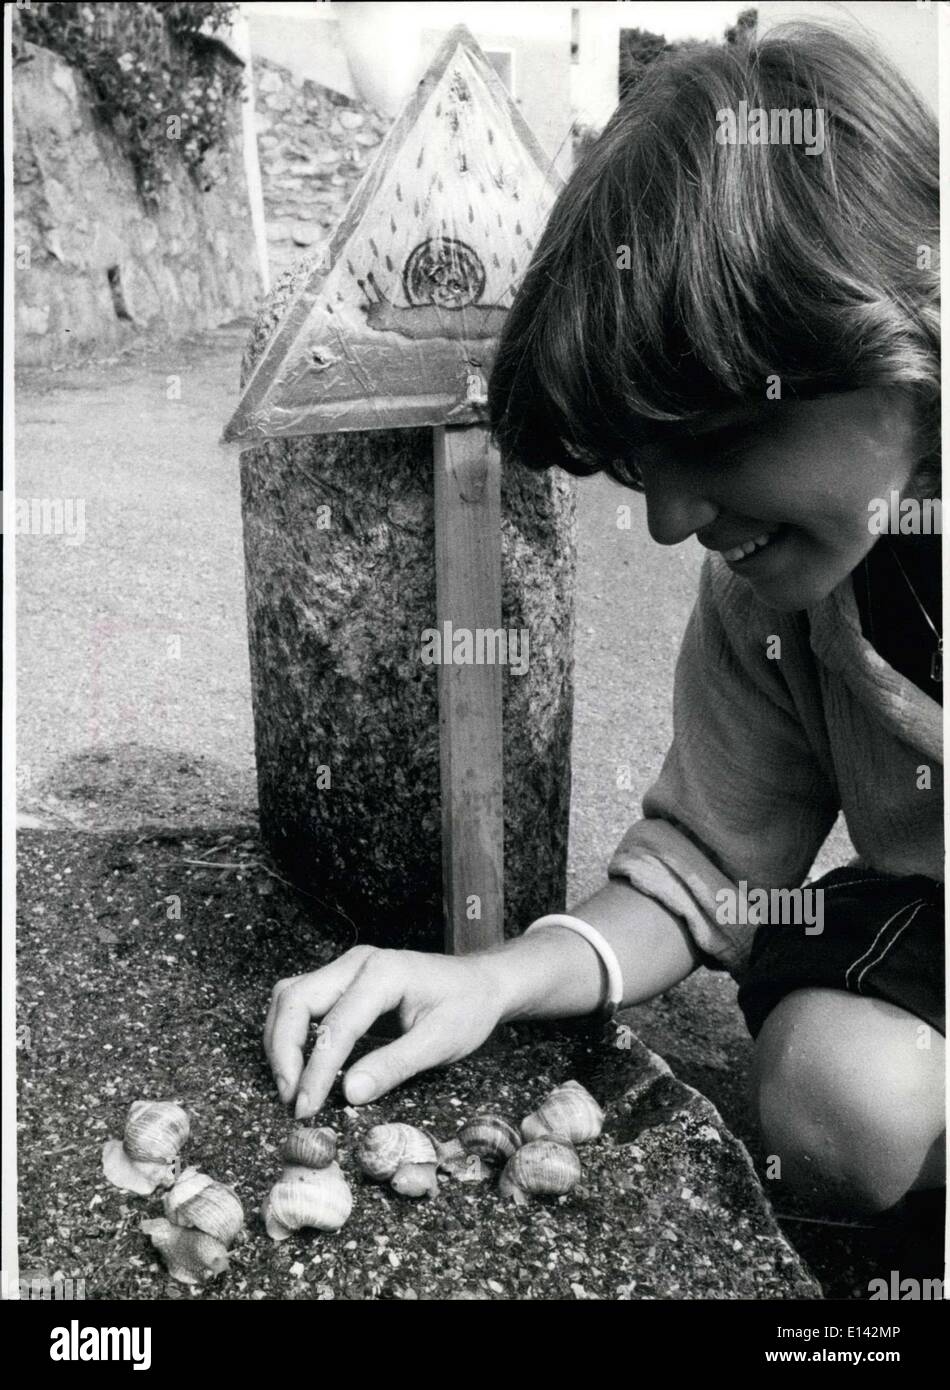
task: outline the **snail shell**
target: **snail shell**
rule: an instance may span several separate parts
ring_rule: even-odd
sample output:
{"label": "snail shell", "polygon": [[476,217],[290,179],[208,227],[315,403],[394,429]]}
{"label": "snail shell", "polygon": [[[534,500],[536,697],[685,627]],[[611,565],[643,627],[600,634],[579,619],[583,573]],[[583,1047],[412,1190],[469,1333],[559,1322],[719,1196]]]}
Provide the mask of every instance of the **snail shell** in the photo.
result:
{"label": "snail shell", "polygon": [[171,1163],[177,1156],[189,1136],[190,1127],[187,1114],[179,1105],[169,1102],[136,1101],[130,1108],[124,1136],[124,1147],[129,1157],[137,1161]]}
{"label": "snail shell", "polygon": [[175,1179],[174,1167],[181,1147],[189,1135],[189,1118],[182,1108],[171,1102],[136,1101],[130,1108],[123,1140],[113,1139],[106,1141],[101,1152],[104,1176],[116,1187],[142,1195],[150,1195],[159,1187],[169,1187]]}
{"label": "snail shell", "polygon": [[317,1129],[301,1127],[294,1130],[285,1141],[282,1150],[282,1158],[286,1164],[318,1169],[326,1166],[337,1158],[337,1137],[333,1130],[326,1128]]}
{"label": "snail shell", "polygon": [[466,1154],[473,1154],[492,1162],[504,1163],[520,1146],[522,1141],[514,1127],[501,1117],[493,1114],[485,1114],[474,1118],[464,1125],[457,1136]]}
{"label": "snail shell", "polygon": [[173,1224],[163,1217],[142,1222],[141,1230],[150,1237],[153,1245],[161,1256],[170,1275],[177,1281],[192,1285],[201,1283],[227,1270],[229,1262],[226,1247],[213,1236],[203,1231],[183,1228]]}
{"label": "snail shell", "polygon": [[175,1225],[186,1228],[195,1228],[216,1238],[227,1248],[244,1225],[244,1216],[241,1204],[231,1189],[192,1168],[188,1168],[164,1197],[163,1205],[166,1217]]}
{"label": "snail shell", "polygon": [[552,1135],[566,1139],[573,1144],[578,1144],[598,1137],[602,1131],[605,1114],[592,1095],[577,1081],[571,1080],[553,1090],[539,1107],[522,1121],[521,1132],[525,1142]]}
{"label": "snail shell", "polygon": [[369,1177],[377,1181],[388,1181],[405,1164],[435,1165],[438,1161],[438,1155],[432,1140],[421,1130],[407,1124],[393,1123],[374,1126],[364,1136],[358,1149],[357,1160],[363,1172]]}
{"label": "snail shell", "polygon": [[581,1165],[578,1155],[570,1143],[556,1136],[549,1135],[526,1143],[509,1158],[499,1181],[499,1194],[504,1197],[509,1197],[522,1204],[528,1200],[528,1194],[564,1195],[575,1186],[581,1175]]}
{"label": "snail shell", "polygon": [[334,1161],[319,1169],[297,1169],[293,1171],[308,1174],[305,1178],[287,1181],[284,1176],[274,1185],[263,1204],[262,1214],[268,1234],[276,1241],[286,1240],[294,1231],[305,1228],[333,1231],[342,1227],[352,1211],[352,1194],[339,1165]]}

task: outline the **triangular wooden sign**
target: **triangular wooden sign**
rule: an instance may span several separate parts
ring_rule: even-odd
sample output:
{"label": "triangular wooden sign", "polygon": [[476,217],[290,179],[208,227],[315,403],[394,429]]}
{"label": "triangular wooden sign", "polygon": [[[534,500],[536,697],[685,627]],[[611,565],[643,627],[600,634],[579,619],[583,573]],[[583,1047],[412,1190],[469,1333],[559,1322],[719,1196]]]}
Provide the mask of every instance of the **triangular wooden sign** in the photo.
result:
{"label": "triangular wooden sign", "polygon": [[484,419],[485,387],[501,326],[562,183],[503,85],[466,27],[453,28],[386,138],[318,264],[307,277],[257,365],[223,437],[229,441],[399,427],[475,423]]}

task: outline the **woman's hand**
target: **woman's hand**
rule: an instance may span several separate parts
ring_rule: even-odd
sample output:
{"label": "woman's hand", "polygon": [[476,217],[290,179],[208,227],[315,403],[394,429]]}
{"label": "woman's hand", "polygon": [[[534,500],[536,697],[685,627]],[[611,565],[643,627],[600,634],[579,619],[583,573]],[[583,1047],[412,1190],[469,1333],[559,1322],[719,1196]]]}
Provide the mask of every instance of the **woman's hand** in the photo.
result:
{"label": "woman's hand", "polygon": [[[381,1015],[397,1008],[404,1035],[362,1058],[345,1077],[344,1092],[348,1103],[359,1105],[375,1099],[418,1072],[460,1058],[484,1043],[502,1017],[496,963],[492,956],[457,957],[357,946],[324,968],[277,982],[273,992],[265,1026],[265,1049],[282,1098],[287,1104],[296,1097],[295,1117],[307,1118],[319,1111],[339,1071],[357,1041]],[[318,1042],[305,1066],[303,1048],[313,1019],[322,1019]]]}

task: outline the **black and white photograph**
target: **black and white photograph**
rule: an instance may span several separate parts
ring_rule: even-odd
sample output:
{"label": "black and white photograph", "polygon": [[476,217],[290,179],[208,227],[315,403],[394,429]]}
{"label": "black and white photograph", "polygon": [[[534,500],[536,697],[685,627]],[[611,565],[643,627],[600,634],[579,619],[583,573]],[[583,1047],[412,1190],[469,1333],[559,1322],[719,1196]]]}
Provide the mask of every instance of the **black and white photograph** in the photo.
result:
{"label": "black and white photograph", "polygon": [[[29,1348],[35,1364],[113,1361],[167,1369],[181,1303],[601,1302],[648,1305],[628,1328],[687,1343],[694,1316],[735,1342],[749,1364],[903,1362],[947,1293],[940,289],[941,89],[950,71],[950,5],[922,0],[332,3],[17,3],[5,5],[5,263],[3,923],[3,1301],[43,1305],[50,1329]],[[301,1352],[325,1321],[280,1321]]]}

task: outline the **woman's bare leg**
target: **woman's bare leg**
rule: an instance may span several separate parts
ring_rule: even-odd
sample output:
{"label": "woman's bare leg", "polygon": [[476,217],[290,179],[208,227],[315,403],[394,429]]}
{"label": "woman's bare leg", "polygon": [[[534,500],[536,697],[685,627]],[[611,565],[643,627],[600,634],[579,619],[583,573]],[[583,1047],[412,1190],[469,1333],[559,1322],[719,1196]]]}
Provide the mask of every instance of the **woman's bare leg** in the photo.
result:
{"label": "woman's bare leg", "polygon": [[942,1186],[945,1180],[944,1132],[945,1128],[944,1037],[906,1011],[883,1001],[829,989],[817,988],[791,992],[769,1015],[756,1041],[753,1081],[758,1113],[774,1177],[826,1209],[867,1213],[888,1211],[912,1191]]}

